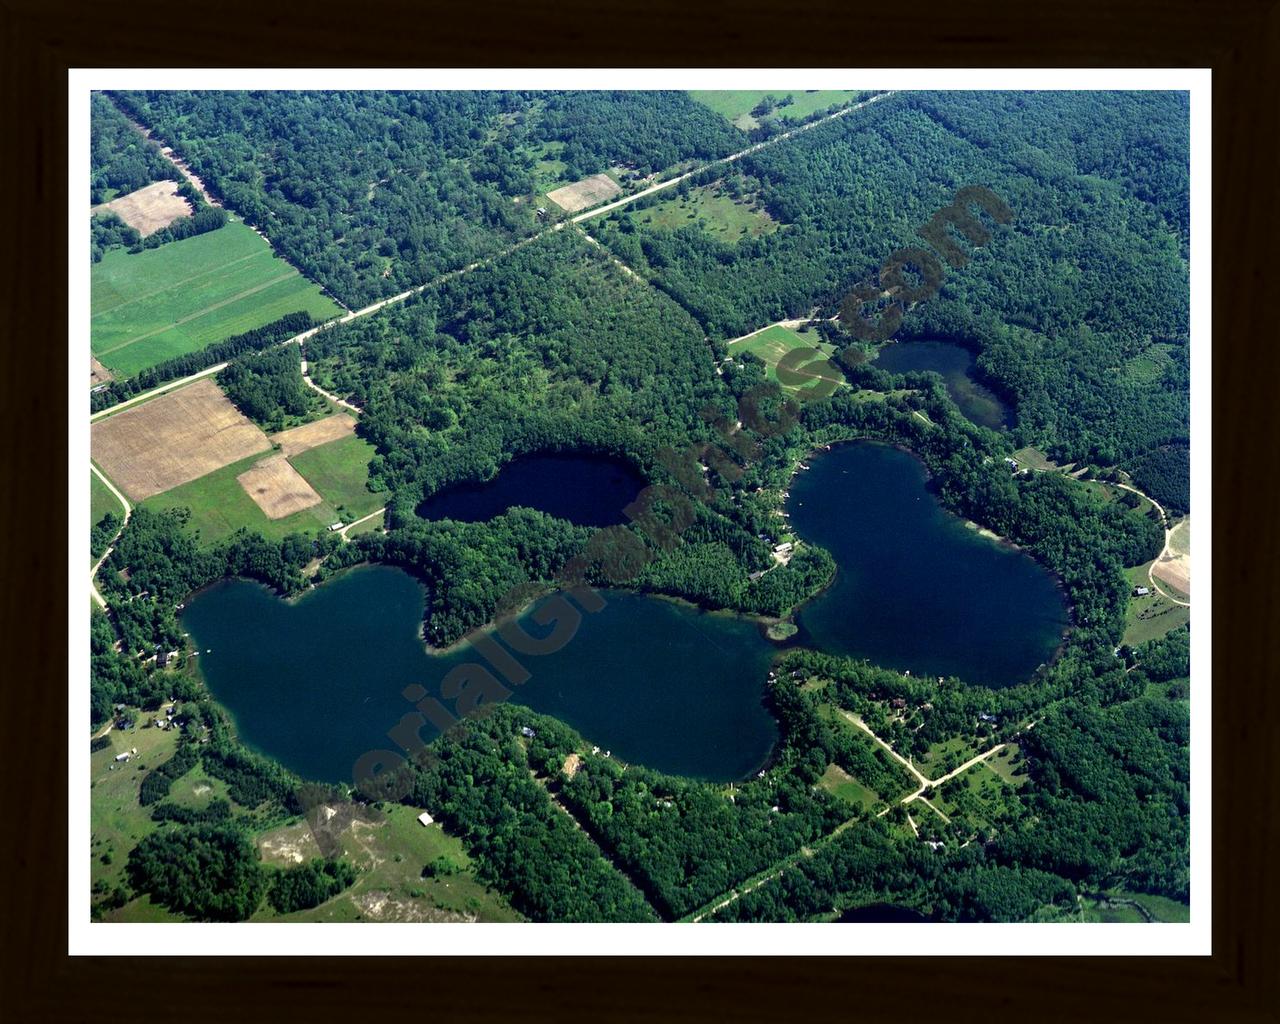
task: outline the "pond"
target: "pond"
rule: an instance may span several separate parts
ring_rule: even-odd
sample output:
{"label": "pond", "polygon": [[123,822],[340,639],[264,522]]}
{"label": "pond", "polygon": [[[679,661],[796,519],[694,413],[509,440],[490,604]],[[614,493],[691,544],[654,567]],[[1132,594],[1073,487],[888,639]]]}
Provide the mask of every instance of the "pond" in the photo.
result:
{"label": "pond", "polygon": [[933,340],[917,340],[890,344],[881,348],[874,362],[877,368],[893,373],[933,371],[941,375],[948,393],[964,415],[975,424],[997,430],[1010,426],[1013,418],[1006,406],[992,391],[977,380],[974,353],[959,344]]}
{"label": "pond", "polygon": [[914,455],[884,444],[856,441],[817,455],[793,478],[786,506],[795,534],[830,551],[839,567],[833,584],[799,611],[797,642],[827,651],[862,658],[882,666],[918,675],[955,676],[973,684],[1003,687],[1027,680],[1041,663],[1051,660],[1069,622],[1065,601],[1054,577],[1026,554],[983,536],[943,509],[927,485],[927,470]]}
{"label": "pond", "polygon": [[633,501],[645,485],[644,478],[627,462],[613,457],[583,453],[540,453],[519,457],[501,467],[496,476],[488,482],[470,482],[449,487],[429,497],[418,506],[417,513],[428,520],[449,519],[472,522],[489,520],[515,506],[529,507],[583,526],[602,527],[624,522],[623,509]]}
{"label": "pond", "polygon": [[[425,589],[404,571],[386,566],[362,566],[350,570],[292,602],[282,601],[260,583],[229,579],[200,592],[189,601],[181,620],[199,651],[198,664],[213,696],[232,713],[243,741],[309,779],[336,782],[351,779],[354,761],[368,750],[397,747],[386,735],[413,707],[401,692],[415,682],[438,697],[440,680],[453,666],[480,659],[467,644],[443,654],[430,653],[419,638]],[[622,760],[689,777],[726,781],[750,777],[766,762],[778,736],[777,724],[763,703],[772,648],[753,622],[636,594],[604,590],[605,608],[583,616],[577,632],[559,653],[519,658],[532,677],[513,691],[512,701],[561,719]],[[529,633],[541,632],[531,623],[537,604],[521,619]]]}

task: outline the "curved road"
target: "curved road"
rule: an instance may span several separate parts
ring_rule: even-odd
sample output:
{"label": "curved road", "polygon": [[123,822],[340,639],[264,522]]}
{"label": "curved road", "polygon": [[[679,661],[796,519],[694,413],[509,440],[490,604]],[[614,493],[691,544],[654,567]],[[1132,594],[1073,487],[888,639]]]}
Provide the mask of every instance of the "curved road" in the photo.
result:
{"label": "curved road", "polygon": [[1149,501],[1157,510],[1161,517],[1162,526],[1164,531],[1164,543],[1160,552],[1148,567],[1148,578],[1153,588],[1166,599],[1179,606],[1190,608],[1190,602],[1181,600],[1173,596],[1160,587],[1154,574],[1154,566],[1171,551],[1171,542],[1172,530],[1169,524],[1170,518],[1160,504],[1151,497],[1135,487],[1118,482],[1110,485],[1132,492]]}
{"label": "curved road", "polygon": [[96,586],[96,576],[101,566],[113,551],[114,543],[127,524],[131,516],[133,507],[123,493],[91,462],[91,472],[108,488],[121,504],[124,510],[124,515],[121,526],[102,556],[92,567],[90,576],[91,596],[95,603],[104,610],[108,607]]}

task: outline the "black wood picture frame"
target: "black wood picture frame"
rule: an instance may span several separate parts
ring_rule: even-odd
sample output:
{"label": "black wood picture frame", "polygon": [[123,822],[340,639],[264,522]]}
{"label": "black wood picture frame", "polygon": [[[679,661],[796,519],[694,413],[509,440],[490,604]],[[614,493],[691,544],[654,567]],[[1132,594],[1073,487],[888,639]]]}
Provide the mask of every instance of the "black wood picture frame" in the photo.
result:
{"label": "black wood picture frame", "polygon": [[[1280,4],[1250,0],[1116,4],[1096,0],[969,7],[938,2],[850,8],[832,2],[692,4],[669,0],[608,12],[582,1],[432,5],[393,0],[378,5],[225,3],[185,9],[153,2],[113,5],[7,0],[0,7],[5,144],[1,179],[8,272],[2,278],[6,346],[0,370],[8,487],[3,509],[3,717],[10,774],[4,820],[5,933],[0,1015],[14,1021],[77,1020],[115,1016],[193,1019],[316,1015],[384,1019],[398,1013],[483,1021],[535,1014],[615,1020],[867,1018],[1261,1021],[1280,1019],[1280,948],[1277,944],[1277,749],[1275,553],[1276,428],[1272,425],[1274,320],[1266,315],[1276,217]],[[685,67],[1209,67],[1213,69],[1213,750],[1213,955],[1196,958],[706,958],[681,960],[496,958],[179,958],[163,961],[67,956],[67,755],[66,348],[67,70],[73,67],[248,66],[282,67]],[[530,951],[551,951],[552,943],[531,929]]]}

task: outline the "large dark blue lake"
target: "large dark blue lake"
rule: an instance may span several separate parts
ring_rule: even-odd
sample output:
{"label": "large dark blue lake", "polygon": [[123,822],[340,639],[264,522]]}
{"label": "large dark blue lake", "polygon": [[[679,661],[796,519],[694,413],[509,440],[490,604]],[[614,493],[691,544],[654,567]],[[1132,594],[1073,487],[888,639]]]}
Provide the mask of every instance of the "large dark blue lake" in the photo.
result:
{"label": "large dark blue lake", "polygon": [[793,529],[805,540],[828,548],[839,567],[833,585],[800,610],[798,642],[918,675],[957,676],[969,683],[1003,687],[1027,680],[1040,664],[1051,660],[1069,622],[1064,598],[1053,576],[1026,554],[985,537],[943,509],[928,487],[924,464],[907,452],[879,443],[853,442],[816,455],[792,482],[787,507]]}
{"label": "large dark blue lake", "polygon": [[633,501],[646,484],[643,478],[629,463],[607,456],[578,453],[541,453],[519,457],[504,465],[492,480],[456,485],[434,494],[418,506],[418,514],[427,519],[449,519],[471,522],[489,520],[515,506],[529,507],[583,526],[602,527],[624,522],[623,509]]}
{"label": "large dark blue lake", "polygon": [[[440,680],[454,666],[481,659],[468,644],[443,654],[430,653],[419,638],[425,589],[404,571],[386,566],[363,566],[351,570],[288,604],[257,583],[231,579],[202,591],[189,602],[181,620],[199,650],[199,666],[212,693],[233,715],[243,740],[307,778],[334,782],[351,779],[353,762],[366,751],[396,747],[386,735],[413,706],[401,692],[415,682],[438,697]],[[749,777],[765,763],[778,736],[776,723],[762,701],[773,648],[752,622],[630,593],[604,590],[605,608],[583,616],[576,635],[556,654],[519,657],[532,678],[514,691],[511,700],[560,719],[619,758],[676,774],[721,781]],[[538,604],[521,620],[531,635],[541,631],[531,620]]]}
{"label": "large dark blue lake", "polygon": [[974,354],[961,345],[945,341],[920,340],[894,343],[881,348],[874,362],[875,367],[893,373],[933,371],[941,375],[948,393],[962,413],[975,424],[997,430],[1011,425],[1012,417],[1007,407],[991,390],[977,380]]}

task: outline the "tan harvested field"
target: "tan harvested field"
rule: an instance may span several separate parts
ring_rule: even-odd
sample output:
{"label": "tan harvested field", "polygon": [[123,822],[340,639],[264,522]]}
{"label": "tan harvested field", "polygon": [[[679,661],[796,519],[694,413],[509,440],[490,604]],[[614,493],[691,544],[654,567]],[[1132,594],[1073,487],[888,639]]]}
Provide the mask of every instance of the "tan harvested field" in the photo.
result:
{"label": "tan harvested field", "polygon": [[188,215],[193,212],[187,200],[178,194],[178,182],[170,180],[153,183],[126,195],[92,208],[92,212],[111,211],[145,237],[167,226],[177,218]]}
{"label": "tan harvested field", "polygon": [[578,182],[559,188],[547,193],[547,198],[568,212],[573,213],[592,206],[618,195],[621,191],[620,186],[606,174],[602,173],[585,178]]}
{"label": "tan harvested field", "polygon": [[270,440],[275,443],[281,445],[283,456],[289,457],[352,434],[355,430],[356,420],[348,414],[341,413],[271,435]]}
{"label": "tan harvested field", "polygon": [[268,436],[238,411],[209,377],[94,423],[91,427],[91,455],[103,471],[135,503],[206,475],[219,468],[270,448]]}
{"label": "tan harvested field", "polygon": [[1152,572],[1155,577],[1168,584],[1180,593],[1189,597],[1191,593],[1191,555],[1167,555],[1157,560],[1152,567]]}
{"label": "tan harvested field", "polygon": [[95,358],[91,355],[90,362],[90,386],[93,387],[112,381],[114,378],[110,371]]}
{"label": "tan harvested field", "polygon": [[283,454],[276,454],[255,464],[251,469],[237,476],[237,482],[270,519],[280,519],[319,504],[322,498],[286,459]]}

